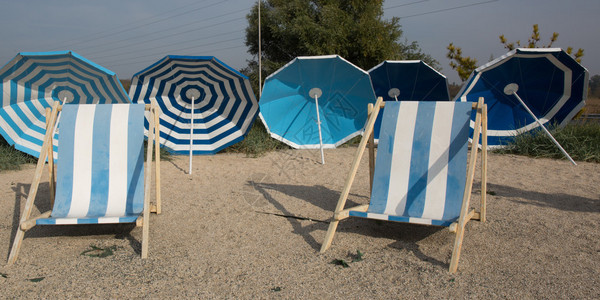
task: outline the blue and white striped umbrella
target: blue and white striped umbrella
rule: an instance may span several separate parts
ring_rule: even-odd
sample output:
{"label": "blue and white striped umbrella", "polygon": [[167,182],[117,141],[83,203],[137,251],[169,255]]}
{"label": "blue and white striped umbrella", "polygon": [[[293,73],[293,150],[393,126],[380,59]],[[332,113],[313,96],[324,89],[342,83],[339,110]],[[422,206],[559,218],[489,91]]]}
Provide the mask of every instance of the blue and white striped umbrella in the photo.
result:
{"label": "blue and white striped umbrella", "polygon": [[[14,145],[16,149],[34,156],[39,156],[45,132],[45,109],[52,106],[55,100],[66,104],[129,103],[130,101],[116,74],[94,63],[71,51],[43,52],[19,53],[0,70],[0,77],[2,81],[0,97],[0,132],[10,145]],[[55,159],[59,136],[55,134],[54,143],[54,155]]]}
{"label": "blue and white striped umbrella", "polygon": [[[376,96],[381,97],[386,101],[450,101],[448,86],[446,77],[442,74],[421,60],[406,60],[402,61],[385,61],[374,67],[368,71]],[[380,113],[376,121],[373,132],[375,140],[378,140],[381,126],[381,120],[383,113]]]}
{"label": "blue and white striped umbrella", "polygon": [[[557,124],[564,127],[583,107],[587,97],[588,71],[567,53],[559,48],[540,48],[536,49],[520,48],[512,51],[476,69],[471,75],[454,100],[477,102],[479,97],[483,97],[488,107],[488,148],[498,148],[506,145],[517,135],[540,127],[532,114],[543,124]],[[530,109],[531,113],[520,103],[519,98]]]}
{"label": "blue and white striped umbrella", "polygon": [[[248,78],[244,75],[212,56],[177,56],[169,55],[133,76],[129,95],[135,103],[156,101],[161,111],[160,120],[160,143],[168,148],[170,152],[178,154],[188,154],[190,150],[190,131],[193,129],[191,150],[196,154],[213,154],[244,139],[258,111],[258,103],[254,95]],[[149,122],[145,122],[146,129]]]}

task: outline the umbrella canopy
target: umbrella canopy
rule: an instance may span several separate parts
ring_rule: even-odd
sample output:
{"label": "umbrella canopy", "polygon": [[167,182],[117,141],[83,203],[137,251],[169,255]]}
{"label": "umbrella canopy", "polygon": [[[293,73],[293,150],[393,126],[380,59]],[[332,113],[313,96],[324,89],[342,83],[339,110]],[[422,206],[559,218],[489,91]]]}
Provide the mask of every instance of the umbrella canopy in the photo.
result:
{"label": "umbrella canopy", "polygon": [[558,48],[548,48],[528,49],[523,48],[514,50],[476,69],[471,75],[455,99],[459,101],[468,101],[477,102],[478,97],[483,97],[488,107],[488,142],[489,148],[497,148],[506,145],[515,136],[521,133],[529,131],[539,126],[535,119],[519,101],[519,96],[524,103],[539,120],[543,124],[552,123],[562,126],[566,125],[584,106],[587,95],[588,71],[563,50]]}
{"label": "umbrella canopy", "polygon": [[[7,141],[17,149],[34,156],[39,156],[45,132],[45,108],[51,107],[55,100],[64,104],[117,103],[129,103],[130,101],[116,74],[94,63],[71,51],[57,52],[19,53],[0,70],[0,77],[2,81],[0,97],[0,132]],[[56,159],[58,140],[56,132],[54,140],[54,156]]]}
{"label": "umbrella canopy", "polygon": [[266,78],[260,102],[260,116],[271,136],[297,149],[316,149],[320,147],[315,96],[317,96],[322,132],[322,143],[324,148],[334,148],[355,136],[360,134],[367,118],[367,104],[375,102],[375,97],[368,73],[364,71],[337,55],[297,57],[286,65]]}
{"label": "umbrella canopy", "polygon": [[447,80],[445,76],[424,62],[419,60],[407,60],[405,61],[385,61],[374,67],[368,71],[377,97],[382,97],[384,101],[397,100],[422,101],[450,101],[448,89]]}
{"label": "umbrella canopy", "polygon": [[[403,61],[385,61],[374,67],[368,71],[371,79],[376,96],[381,97],[386,101],[450,101],[447,80],[445,76],[421,60],[407,60]],[[375,139],[379,139],[379,132],[381,125],[381,117],[383,114],[381,112],[376,121],[374,129],[374,135]]]}
{"label": "umbrella canopy", "polygon": [[[160,123],[160,143],[174,154],[188,154],[190,150],[190,130],[192,143],[191,149],[194,154],[213,154],[244,139],[258,111],[258,104],[247,77],[227,65],[213,56],[177,56],[169,55],[133,76],[130,92],[133,103],[156,101],[161,110]],[[147,130],[149,122],[145,122]]]}

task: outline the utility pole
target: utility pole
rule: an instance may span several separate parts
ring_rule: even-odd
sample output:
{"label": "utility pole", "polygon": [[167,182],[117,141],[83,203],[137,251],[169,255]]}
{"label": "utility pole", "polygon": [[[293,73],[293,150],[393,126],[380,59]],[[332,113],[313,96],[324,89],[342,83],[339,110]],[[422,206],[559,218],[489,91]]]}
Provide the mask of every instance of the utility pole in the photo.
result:
{"label": "utility pole", "polygon": [[261,50],[261,46],[262,42],[261,37],[261,9],[260,11],[261,5],[261,1],[263,0],[259,0],[258,3],[258,40],[259,38],[258,45],[259,49],[258,50],[258,66],[259,86],[259,98],[261,97],[262,91],[262,68],[261,59],[262,55]]}

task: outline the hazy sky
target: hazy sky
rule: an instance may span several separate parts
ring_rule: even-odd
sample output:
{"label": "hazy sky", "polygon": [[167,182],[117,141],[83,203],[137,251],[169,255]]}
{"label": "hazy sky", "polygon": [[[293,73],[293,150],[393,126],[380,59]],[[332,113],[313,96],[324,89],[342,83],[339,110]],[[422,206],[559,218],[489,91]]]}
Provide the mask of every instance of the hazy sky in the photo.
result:
{"label": "hazy sky", "polygon": [[[250,57],[244,44],[244,31],[247,25],[245,17],[255,0],[99,0],[1,0],[0,18],[0,64],[4,65],[20,51],[35,51],[71,50],[115,72],[122,79],[126,79],[168,54],[187,55],[213,55],[236,69],[243,68]],[[539,24],[543,43],[547,43],[553,31],[561,34],[554,46],[565,48],[569,46],[585,49],[583,64],[592,74],[600,74],[600,21],[600,0],[398,0],[388,0],[384,2],[385,18],[400,17],[405,39],[419,43],[423,50],[440,62],[441,70],[453,83],[459,81],[455,71],[450,68],[445,57],[447,45],[451,42],[463,48],[463,53],[478,59],[480,64],[487,62],[491,56],[498,57],[506,52],[499,42],[499,34],[505,34],[509,41],[521,40],[524,44],[531,33],[532,24]]]}

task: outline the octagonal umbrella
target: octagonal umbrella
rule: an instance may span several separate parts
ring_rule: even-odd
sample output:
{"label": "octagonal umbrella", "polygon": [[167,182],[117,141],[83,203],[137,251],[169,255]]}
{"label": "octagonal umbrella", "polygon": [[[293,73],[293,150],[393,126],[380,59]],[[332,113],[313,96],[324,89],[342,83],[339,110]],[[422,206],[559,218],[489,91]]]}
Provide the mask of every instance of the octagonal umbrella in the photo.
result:
{"label": "octagonal umbrella", "polygon": [[[39,156],[45,132],[45,109],[52,106],[55,101],[59,101],[63,104],[116,103],[126,103],[130,101],[116,74],[98,65],[71,51],[59,52],[27,52],[19,53],[0,70],[1,89],[0,98],[0,132],[10,145],[14,145],[16,149],[34,156]],[[54,147],[54,155],[55,159],[58,142],[57,133],[55,128]]]}
{"label": "octagonal umbrella", "polygon": [[156,101],[161,111],[160,122],[160,143],[174,154],[190,154],[190,174],[192,154],[213,154],[244,139],[258,111],[258,104],[247,77],[216,58],[212,56],[179,56],[169,55],[133,76],[130,92],[133,103]]}
{"label": "octagonal umbrella", "polygon": [[271,136],[297,149],[321,149],[322,162],[324,162],[322,148],[333,148],[360,134],[367,118],[367,104],[375,102],[375,97],[368,73],[364,71],[337,55],[297,57],[286,65],[266,78],[260,101],[260,116]]}
{"label": "octagonal umbrella", "polygon": [[[377,97],[381,97],[386,101],[450,101],[447,80],[445,76],[421,60],[413,60],[393,61],[389,60],[381,63],[368,71],[372,82],[374,91]],[[377,118],[374,130],[374,138],[378,139],[382,113]]]}
{"label": "octagonal umbrella", "polygon": [[583,108],[587,95],[588,71],[563,50],[558,48],[547,48],[531,49],[521,48],[512,51],[476,69],[471,75],[457,96],[456,100],[476,102],[479,97],[483,97],[488,107],[488,145],[492,148],[503,147],[516,135],[538,128],[542,128],[570,160],[568,155],[544,127],[550,124],[565,125]]}

